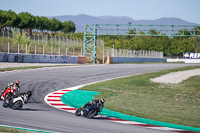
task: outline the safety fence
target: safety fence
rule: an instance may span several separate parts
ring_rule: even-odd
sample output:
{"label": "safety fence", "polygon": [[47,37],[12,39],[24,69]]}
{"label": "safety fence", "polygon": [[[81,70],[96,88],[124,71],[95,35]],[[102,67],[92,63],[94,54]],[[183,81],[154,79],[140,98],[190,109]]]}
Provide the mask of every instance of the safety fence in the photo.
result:
{"label": "safety fence", "polygon": [[[35,54],[50,55],[71,56],[83,56],[83,45],[84,43],[82,39],[72,38],[64,36],[57,36],[52,34],[42,33],[36,32],[38,33],[33,33],[32,35],[28,35],[24,32],[20,33],[20,31],[0,31],[0,52],[10,53],[25,54]],[[104,48],[104,41],[102,40],[97,40],[97,56],[98,60],[102,60],[104,63],[104,58],[108,56],[115,57],[138,57],[157,58],[163,58],[163,52],[150,51],[134,50],[124,49]]]}
{"label": "safety fence", "polygon": [[153,51],[149,51],[137,50],[121,49],[108,48],[104,50],[104,54],[105,56],[118,57],[137,57],[152,58],[163,58],[163,52]]}
{"label": "safety fence", "polygon": [[[67,36],[58,36],[50,34],[44,33],[33,33],[32,35],[28,35],[24,32],[22,32],[22,34],[18,31],[10,31],[8,32],[0,31],[0,52],[14,53],[23,54],[35,54],[52,55],[56,55],[75,56],[83,56],[83,45],[84,43],[82,39],[66,37]],[[98,47],[103,45],[103,41],[101,40],[97,40],[97,45]],[[96,54],[101,54],[102,52],[98,53]],[[99,52],[99,51],[100,50],[96,51]]]}
{"label": "safety fence", "polygon": [[21,33],[17,31],[11,32],[2,32],[1,30],[0,35],[0,52],[15,53],[21,54],[19,53],[28,54],[34,54],[53,55],[57,55],[76,56],[82,56],[82,55],[83,40],[79,39],[72,38],[68,38],[63,36],[62,37],[58,36],[53,36],[48,34],[42,35],[44,34],[37,34],[27,35],[24,33],[21,34]]}

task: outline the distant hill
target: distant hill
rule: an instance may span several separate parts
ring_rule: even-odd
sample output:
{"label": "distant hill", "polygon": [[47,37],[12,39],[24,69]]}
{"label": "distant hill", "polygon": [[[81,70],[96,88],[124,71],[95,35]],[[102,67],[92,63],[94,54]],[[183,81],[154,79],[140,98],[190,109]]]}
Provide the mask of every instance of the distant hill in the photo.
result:
{"label": "distant hill", "polygon": [[83,14],[78,14],[80,15],[71,15],[55,16],[49,17],[47,18],[52,18],[54,17],[58,19],[63,22],[66,21],[73,21],[76,25],[76,32],[83,32],[85,23],[86,24],[128,24],[128,22],[132,22],[132,24],[145,24],[162,25],[197,25],[196,23],[188,22],[184,20],[177,18],[170,18],[164,17],[159,19],[153,20],[135,20],[129,17],[125,16],[119,16],[121,17],[113,16],[102,16],[96,17]]}

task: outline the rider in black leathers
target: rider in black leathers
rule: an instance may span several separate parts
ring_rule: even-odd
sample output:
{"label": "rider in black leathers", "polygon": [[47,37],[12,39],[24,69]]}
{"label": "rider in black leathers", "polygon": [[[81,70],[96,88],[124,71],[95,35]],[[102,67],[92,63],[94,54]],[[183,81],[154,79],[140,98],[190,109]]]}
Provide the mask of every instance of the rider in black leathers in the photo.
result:
{"label": "rider in black leathers", "polygon": [[[101,112],[104,106],[105,99],[103,98],[99,99],[95,99],[90,102],[87,103],[83,106],[85,107],[89,107],[85,109],[87,110],[85,110],[80,113],[84,116],[87,116],[88,113],[92,108],[97,107],[98,107],[98,112]],[[95,106],[90,106],[93,105]]]}

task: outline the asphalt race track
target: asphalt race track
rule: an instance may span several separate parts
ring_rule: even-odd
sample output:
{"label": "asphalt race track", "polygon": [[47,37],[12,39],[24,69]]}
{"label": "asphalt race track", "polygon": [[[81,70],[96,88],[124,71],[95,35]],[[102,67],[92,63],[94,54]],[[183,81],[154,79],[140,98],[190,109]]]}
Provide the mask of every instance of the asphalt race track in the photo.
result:
{"label": "asphalt race track", "polygon": [[192,65],[199,65],[197,64],[179,64],[128,64],[106,65],[89,65],[74,67],[74,66],[58,68],[54,68],[29,70],[25,70],[13,72],[0,72],[0,86],[1,90],[9,83],[14,81],[17,79],[21,81],[21,91],[25,92],[30,89],[33,93],[32,98],[28,104],[24,106],[23,110],[12,110],[8,108],[2,108],[2,101],[0,101],[0,125],[6,125],[25,128],[47,131],[69,133],[163,133],[167,131],[154,130],[141,127],[120,124],[114,123],[100,119],[88,119],[81,117],[77,117],[72,114],[52,107],[46,104],[43,99],[44,99],[45,95],[53,91],[75,86],[88,83],[107,79],[120,77],[124,76],[158,71],[160,70],[169,69],[187,66]]}

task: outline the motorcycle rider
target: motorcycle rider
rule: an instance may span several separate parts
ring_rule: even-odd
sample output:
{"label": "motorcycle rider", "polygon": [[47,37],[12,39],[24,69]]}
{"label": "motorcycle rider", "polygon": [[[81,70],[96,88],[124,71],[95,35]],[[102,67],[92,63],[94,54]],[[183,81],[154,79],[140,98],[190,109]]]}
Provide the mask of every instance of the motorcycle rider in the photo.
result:
{"label": "motorcycle rider", "polygon": [[[13,99],[14,98],[21,96],[24,98],[25,97],[28,99],[24,101],[27,101],[30,100],[31,95],[32,97],[32,92],[31,91],[27,91],[27,93],[15,93],[17,94],[13,95]],[[26,103],[27,102],[25,102],[25,103]]]}
{"label": "motorcycle rider", "polygon": [[[32,93],[33,92],[29,91],[26,93],[18,93],[13,96],[13,100],[15,98],[22,97],[23,100],[26,105],[29,99],[30,100],[31,95],[32,97]],[[10,105],[9,106],[12,108],[12,107],[14,103],[12,102],[8,104]]]}
{"label": "motorcycle rider", "polygon": [[29,91],[26,93],[24,94],[29,98],[26,100],[30,100],[31,95],[32,97],[32,93],[33,92]]}
{"label": "motorcycle rider", "polygon": [[7,85],[9,86],[6,86],[2,92],[2,95],[0,99],[3,100],[4,100],[7,93],[7,90],[10,89],[11,89],[11,92],[18,93],[20,88],[19,84],[20,82],[21,81],[17,80],[14,82]]}
{"label": "motorcycle rider", "polygon": [[[101,112],[104,106],[105,99],[103,98],[99,99],[95,99],[90,102],[87,103],[83,106],[85,107],[89,107],[85,109],[87,110],[83,111],[81,111],[81,115],[86,116],[90,109],[91,110],[95,105],[95,107],[98,107],[98,112]],[[94,106],[90,106],[93,105],[94,105]]]}

